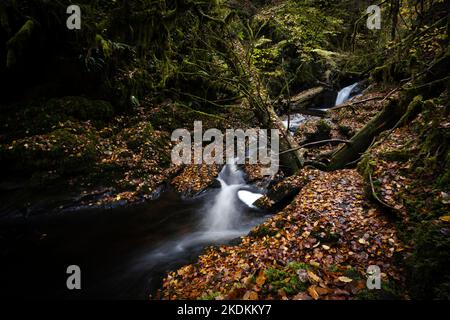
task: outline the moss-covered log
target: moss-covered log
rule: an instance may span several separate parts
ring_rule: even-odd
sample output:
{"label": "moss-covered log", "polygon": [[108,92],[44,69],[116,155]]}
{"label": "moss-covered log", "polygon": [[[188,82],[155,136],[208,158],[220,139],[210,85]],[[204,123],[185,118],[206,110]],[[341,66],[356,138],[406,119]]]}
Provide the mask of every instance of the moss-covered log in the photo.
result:
{"label": "moss-covered log", "polygon": [[299,110],[300,111],[307,108],[308,104],[316,98],[316,97],[324,92],[324,87],[315,87],[301,92],[290,99],[290,109],[291,111],[295,111]]}
{"label": "moss-covered log", "polygon": [[350,143],[344,145],[335,152],[331,159],[328,169],[331,170],[341,169],[358,159],[367,149],[372,143],[375,137],[384,131],[392,128],[403,116],[407,109],[407,104],[400,100],[396,99],[391,99],[384,109],[355,135],[350,139]]}

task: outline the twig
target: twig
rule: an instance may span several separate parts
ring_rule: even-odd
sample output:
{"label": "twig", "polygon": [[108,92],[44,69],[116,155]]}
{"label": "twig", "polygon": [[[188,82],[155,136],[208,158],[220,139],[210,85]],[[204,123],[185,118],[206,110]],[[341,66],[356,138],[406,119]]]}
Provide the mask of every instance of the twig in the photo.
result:
{"label": "twig", "polygon": [[362,103],[374,100],[380,99],[383,97],[375,96],[377,97],[373,97],[362,100],[357,101],[353,101],[350,103],[343,103],[339,105],[328,109],[329,110],[333,110],[346,107],[352,107],[353,105]]}
{"label": "twig", "polygon": [[197,110],[194,109],[182,103],[176,103],[176,105],[183,107],[187,109],[192,112],[197,113],[204,116],[210,117],[221,120],[226,120],[226,119],[220,116],[215,115],[204,112]]}
{"label": "twig", "polygon": [[296,151],[300,149],[316,145],[321,144],[336,142],[351,144],[352,143],[348,140],[336,139],[327,139],[329,140],[325,140],[314,142],[309,143],[301,145],[298,147],[291,149],[286,150],[279,153],[277,154],[279,155],[294,151]]}
{"label": "twig", "polygon": [[314,168],[314,169],[318,169],[324,171],[326,171],[327,166],[324,163],[317,161],[308,160],[307,162],[306,160],[304,164],[306,168],[306,166],[310,166]]}
{"label": "twig", "polygon": [[389,205],[383,201],[379,198],[375,191],[374,185],[373,184],[372,175],[373,174],[369,173],[369,180],[371,188],[371,193],[375,200],[381,204],[381,205],[390,209],[394,211],[396,211],[397,210],[393,207]]}
{"label": "twig", "polygon": [[401,88],[401,84],[400,86],[398,86],[389,92],[381,101],[382,104],[388,97],[389,97],[394,93]]}

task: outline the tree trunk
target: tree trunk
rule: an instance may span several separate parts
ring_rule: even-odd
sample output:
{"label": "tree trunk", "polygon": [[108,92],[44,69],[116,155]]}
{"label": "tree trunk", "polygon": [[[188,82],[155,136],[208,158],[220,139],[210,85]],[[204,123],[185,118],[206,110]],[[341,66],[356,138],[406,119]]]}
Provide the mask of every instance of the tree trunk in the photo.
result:
{"label": "tree trunk", "polygon": [[[247,86],[246,97],[257,118],[262,125],[269,129],[269,128],[278,129],[280,133],[279,146],[280,153],[287,150],[294,149],[298,149],[294,152],[291,152],[280,155],[280,163],[282,168],[286,173],[291,174],[295,173],[304,166],[304,158],[302,154],[304,152],[299,147],[298,143],[294,139],[289,133],[276,113],[271,103],[266,103],[267,99],[267,94],[261,86],[261,82],[259,81],[258,74],[251,64],[244,64],[244,68],[235,67],[241,65],[230,60],[229,63],[232,66],[239,77],[246,79],[245,84]],[[242,56],[240,61],[246,61]],[[238,50],[238,52],[243,52],[246,50]],[[240,53],[235,53],[238,58]]]}
{"label": "tree trunk", "polygon": [[[270,115],[270,127],[278,129],[281,135],[280,138],[280,153],[286,150],[294,149],[295,148],[299,148],[298,144],[290,134],[284,126],[281,120],[277,115],[272,106],[268,106],[268,112]],[[294,173],[304,166],[304,160],[303,153],[302,149],[299,149],[294,152],[287,153],[280,155],[280,163],[282,163],[289,173]]]}
{"label": "tree trunk", "polygon": [[375,137],[384,131],[393,128],[405,113],[407,108],[405,103],[400,103],[398,99],[391,100],[386,107],[374,118],[368,123],[356,134],[350,139],[350,143],[344,145],[335,152],[331,159],[328,169],[330,170],[334,170],[343,168],[352,162],[360,158],[360,157],[372,143]]}
{"label": "tree trunk", "polygon": [[290,98],[291,110],[294,110],[305,109],[311,101],[324,91],[324,87],[316,87],[301,92],[298,94]]}

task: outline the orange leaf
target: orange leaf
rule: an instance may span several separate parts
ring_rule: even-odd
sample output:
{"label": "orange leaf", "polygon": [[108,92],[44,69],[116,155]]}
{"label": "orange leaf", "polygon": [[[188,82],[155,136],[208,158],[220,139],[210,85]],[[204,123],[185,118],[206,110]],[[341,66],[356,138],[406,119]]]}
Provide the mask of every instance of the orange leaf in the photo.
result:
{"label": "orange leaf", "polygon": [[308,276],[311,281],[316,282],[320,282],[321,280],[321,278],[319,277],[311,271],[307,271]]}
{"label": "orange leaf", "polygon": [[264,274],[265,273],[261,271],[260,273],[259,271],[259,274],[256,279],[256,283],[259,287],[263,286],[266,280],[266,278]]}
{"label": "orange leaf", "polygon": [[246,292],[243,297],[243,300],[258,300],[258,294],[256,292],[252,291],[246,291]]}
{"label": "orange leaf", "polygon": [[312,285],[313,286],[310,286],[307,290],[310,296],[315,300],[319,299],[319,295],[316,290],[316,286]]}

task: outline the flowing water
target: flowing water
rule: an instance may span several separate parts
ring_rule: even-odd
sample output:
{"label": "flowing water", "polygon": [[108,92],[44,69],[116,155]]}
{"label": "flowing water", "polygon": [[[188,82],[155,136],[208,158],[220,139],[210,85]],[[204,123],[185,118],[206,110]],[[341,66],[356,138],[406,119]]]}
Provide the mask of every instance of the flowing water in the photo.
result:
{"label": "flowing water", "polygon": [[[300,114],[292,114],[289,116],[289,130],[291,133],[295,133],[295,132],[300,125],[306,120],[306,117],[304,115]],[[288,126],[288,116],[285,116],[285,117],[282,121],[285,128],[287,128]]]}
{"label": "flowing water", "polygon": [[357,82],[353,84],[346,87],[345,87],[339,91],[336,99],[335,106],[339,105],[348,100],[353,92],[353,91],[358,84],[358,82]]}
{"label": "flowing water", "polygon": [[[359,83],[357,82],[353,84],[343,88],[338,92],[335,100],[334,107],[346,101],[355,94],[356,88]],[[289,116],[289,133],[294,134],[301,124],[308,120],[308,117],[300,113],[294,113]],[[309,109],[312,111],[325,113],[328,109],[327,107],[317,107]],[[286,129],[288,126],[288,115],[285,115],[282,119],[283,124]]]}
{"label": "flowing water", "polygon": [[[245,182],[243,172],[233,163],[223,167],[218,179],[222,187],[208,189],[196,198],[187,200],[170,191],[166,192],[157,200],[124,208],[83,210],[69,213],[10,218],[0,220],[0,248],[1,260],[0,271],[1,295],[10,297],[82,299],[95,298],[145,299],[159,287],[166,272],[192,262],[209,245],[226,243],[248,233],[251,228],[267,218],[265,214],[251,207],[254,199],[260,197],[259,190]],[[66,287],[66,268],[70,265],[78,265],[81,269],[81,290],[69,291]]]}

